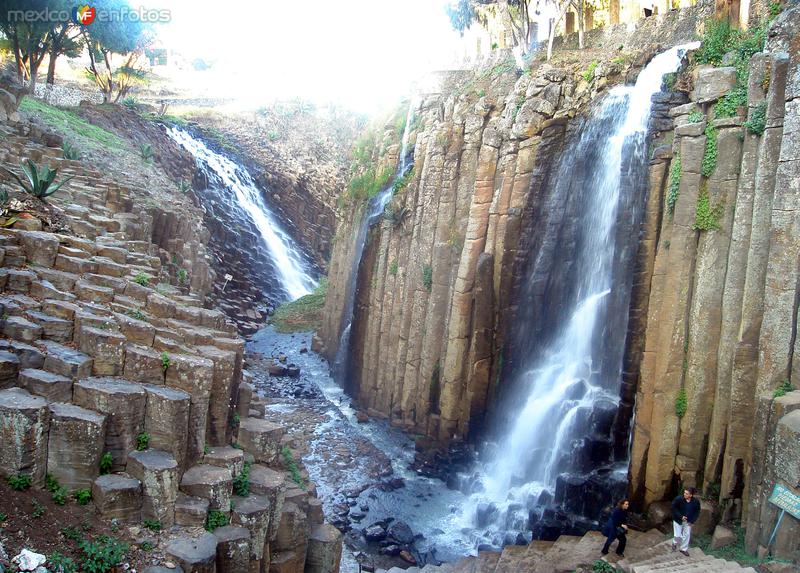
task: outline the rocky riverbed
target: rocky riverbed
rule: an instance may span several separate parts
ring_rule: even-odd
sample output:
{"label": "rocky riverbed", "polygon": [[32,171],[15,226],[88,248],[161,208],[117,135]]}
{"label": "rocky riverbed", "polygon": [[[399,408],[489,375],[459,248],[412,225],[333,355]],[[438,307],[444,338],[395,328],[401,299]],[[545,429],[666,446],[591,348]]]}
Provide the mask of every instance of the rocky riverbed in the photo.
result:
{"label": "rocky riverbed", "polygon": [[[422,469],[415,469],[415,445],[410,436],[380,420],[367,419],[352,407],[349,399],[330,377],[327,362],[311,350],[311,333],[281,334],[268,327],[255,334],[247,345],[247,367],[257,392],[267,403],[268,417],[286,427],[292,449],[298,451],[323,503],[326,519],[346,533],[342,571],[358,571],[356,556],[363,553],[362,560],[384,568],[430,562],[449,561],[469,553],[472,546],[468,537],[469,526],[462,523],[458,509],[464,501],[463,493],[447,488],[442,480],[424,476]],[[276,363],[300,367],[300,376],[270,376],[268,372]]]}

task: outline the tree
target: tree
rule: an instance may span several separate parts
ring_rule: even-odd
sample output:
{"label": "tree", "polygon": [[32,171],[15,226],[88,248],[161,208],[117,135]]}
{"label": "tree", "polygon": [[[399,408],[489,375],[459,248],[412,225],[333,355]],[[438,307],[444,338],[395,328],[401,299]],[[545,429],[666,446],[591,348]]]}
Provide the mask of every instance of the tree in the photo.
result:
{"label": "tree", "polygon": [[39,68],[50,47],[53,24],[45,19],[32,18],[26,19],[22,17],[23,12],[31,11],[39,13],[49,8],[51,3],[46,0],[1,0],[0,5],[0,28],[9,42],[11,51],[14,55],[17,74],[20,82],[28,81],[30,90],[34,91]]}
{"label": "tree", "polygon": [[[88,49],[90,64],[86,74],[93,79],[102,92],[105,102],[116,102],[125,97],[132,87],[146,81],[146,70],[138,65],[146,46],[150,43],[152,36],[152,27],[136,19],[125,18],[98,19],[89,26],[83,27],[82,33]],[[99,12],[103,10],[116,13],[124,13],[127,6],[126,0],[105,0],[94,4]],[[115,68],[113,64],[114,56],[122,57],[123,63]]]}

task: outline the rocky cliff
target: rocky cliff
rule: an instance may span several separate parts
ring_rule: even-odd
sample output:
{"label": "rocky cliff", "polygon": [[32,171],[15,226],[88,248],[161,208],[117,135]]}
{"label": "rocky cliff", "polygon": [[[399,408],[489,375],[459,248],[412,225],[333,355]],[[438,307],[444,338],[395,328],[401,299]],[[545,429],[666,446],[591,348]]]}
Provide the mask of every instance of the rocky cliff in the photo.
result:
{"label": "rocky cliff", "polygon": [[[479,69],[443,74],[439,88],[421,99],[414,122],[414,171],[407,185],[395,193],[382,222],[371,230],[358,274],[351,273],[354,230],[360,219],[362,205],[351,206],[340,226],[331,262],[325,324],[320,333],[327,357],[334,358],[346,318],[342,317],[348,281],[358,280],[352,332],[352,389],[362,407],[410,430],[444,440],[465,438],[482,428],[487,414],[503,393],[500,373],[512,370],[514,352],[508,341],[516,320],[522,278],[530,268],[532,252],[548,252],[547,257],[559,256],[545,242],[547,213],[564,210],[568,198],[548,195],[559,153],[590,103],[614,84],[632,79],[656,50],[655,45],[646,50],[617,52],[616,58],[601,49],[560,55],[557,66],[538,62],[523,74],[512,63],[498,58]],[[672,15],[693,35],[699,12],[686,11]],[[675,43],[690,39],[675,33]]]}
{"label": "rocky cliff", "polygon": [[[800,243],[797,211],[800,207],[797,127],[800,54],[795,37],[800,25],[800,10],[785,10],[771,25],[765,49],[738,67],[729,55],[725,65],[693,67],[685,86],[692,102],[669,110],[674,122],[673,141],[655,149],[650,169],[650,209],[639,265],[649,280],[642,280],[636,311],[642,322],[629,349],[626,377],[637,389],[631,468],[633,493],[646,504],[672,493],[678,484],[696,485],[722,501],[728,516],[748,515],[753,525],[761,518],[753,514],[762,508],[767,530],[774,521],[765,501],[776,481],[796,488],[798,462],[791,450],[780,452],[774,446],[777,419],[797,407],[795,399],[780,407],[771,405],[777,388],[799,384],[797,333]],[[736,89],[746,90],[745,107],[724,110]],[[767,542],[756,526],[747,529],[750,546]],[[797,550],[796,541],[780,548],[785,556]],[[796,437],[796,427],[786,421],[786,433]],[[631,357],[643,346],[640,366]]]}

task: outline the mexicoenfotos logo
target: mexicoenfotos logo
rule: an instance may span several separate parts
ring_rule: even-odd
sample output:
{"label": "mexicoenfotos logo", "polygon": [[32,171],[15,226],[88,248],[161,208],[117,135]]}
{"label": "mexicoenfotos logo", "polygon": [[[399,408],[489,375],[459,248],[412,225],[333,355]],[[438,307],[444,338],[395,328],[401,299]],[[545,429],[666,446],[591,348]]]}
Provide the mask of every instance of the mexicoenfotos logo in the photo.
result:
{"label": "mexicoenfotos logo", "polygon": [[96,14],[95,8],[88,5],[84,5],[73,8],[72,16],[75,23],[85,26],[91,24],[95,20]]}

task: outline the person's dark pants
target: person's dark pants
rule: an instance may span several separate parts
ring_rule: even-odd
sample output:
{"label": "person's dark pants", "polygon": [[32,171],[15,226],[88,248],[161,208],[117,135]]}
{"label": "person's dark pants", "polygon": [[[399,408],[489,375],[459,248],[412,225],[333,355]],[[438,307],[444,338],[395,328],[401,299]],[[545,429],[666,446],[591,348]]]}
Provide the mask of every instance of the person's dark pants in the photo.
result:
{"label": "person's dark pants", "polygon": [[618,541],[618,545],[616,551],[617,555],[623,555],[626,545],[626,536],[624,530],[620,533],[614,532],[608,536],[606,541],[602,550],[602,554],[607,554],[611,545],[616,538]]}

